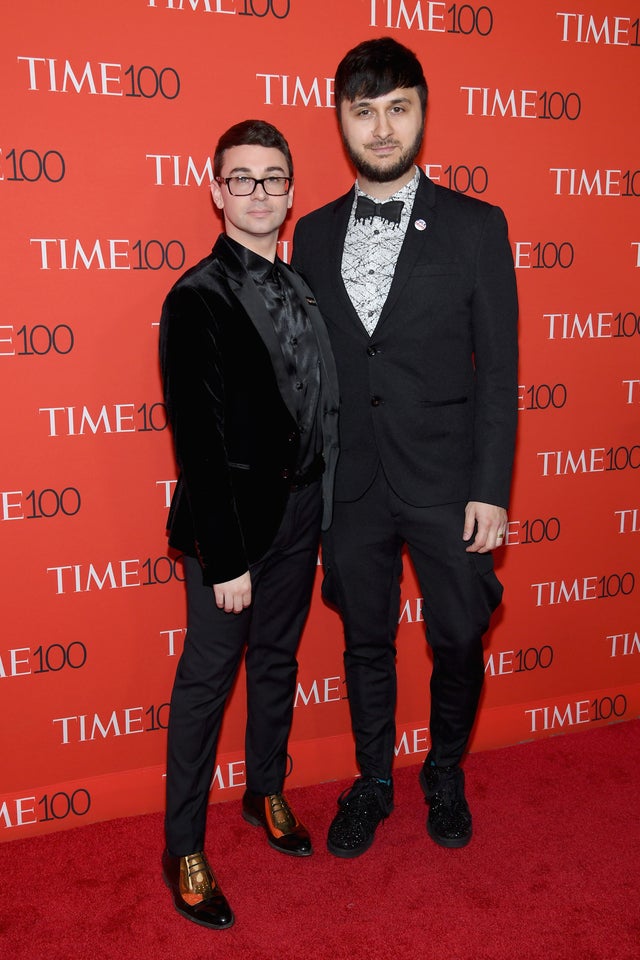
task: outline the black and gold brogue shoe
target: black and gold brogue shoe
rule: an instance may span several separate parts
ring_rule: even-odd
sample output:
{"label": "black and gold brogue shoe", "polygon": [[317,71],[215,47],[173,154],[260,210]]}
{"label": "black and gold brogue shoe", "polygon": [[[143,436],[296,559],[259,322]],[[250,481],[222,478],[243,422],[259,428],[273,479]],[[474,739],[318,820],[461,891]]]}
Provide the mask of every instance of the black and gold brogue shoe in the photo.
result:
{"label": "black and gold brogue shoe", "polygon": [[234,922],[234,915],[213,874],[204,853],[200,852],[180,857],[170,855],[165,849],[162,859],[164,881],[172,892],[175,909],[189,920],[212,929],[221,930],[231,927]]}
{"label": "black and gold brogue shoe", "polygon": [[242,816],[250,824],[264,828],[269,845],[280,852],[295,856],[309,856],[313,852],[309,833],[293,812],[284,795],[280,793],[264,796],[247,790],[243,796],[242,807]]}

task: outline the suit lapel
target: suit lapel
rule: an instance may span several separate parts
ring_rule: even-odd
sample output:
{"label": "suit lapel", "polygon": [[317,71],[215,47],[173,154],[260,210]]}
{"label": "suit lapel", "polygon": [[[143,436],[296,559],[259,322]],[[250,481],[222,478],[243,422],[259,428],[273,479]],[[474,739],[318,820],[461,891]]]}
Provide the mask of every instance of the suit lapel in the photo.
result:
{"label": "suit lapel", "polygon": [[334,215],[330,223],[329,241],[328,245],[332,259],[332,273],[335,278],[335,289],[339,304],[340,312],[347,315],[359,334],[368,340],[369,338],[347,292],[342,275],[342,258],[347,230],[354,199],[355,185],[350,191],[336,202],[334,209]]}
{"label": "suit lapel", "polygon": [[437,256],[438,245],[437,240],[437,216],[435,208],[435,186],[422,172],[406,233],[397,262],[392,283],[378,322],[378,327],[384,322],[392,311],[399,297],[404,290],[417,261],[427,262]]}
{"label": "suit lapel", "polygon": [[[438,258],[443,224],[438,224],[435,202],[435,185],[420,171],[420,180],[406,233],[397,262],[393,280],[378,323],[378,327],[389,317],[402,294],[417,261],[427,262]],[[332,272],[335,279],[336,298],[340,301],[341,314],[348,316],[360,335],[368,340],[368,335],[347,293],[342,276],[342,254],[354,196],[355,187],[336,202],[330,226],[328,246],[332,257]],[[421,221],[425,224],[423,229]]]}

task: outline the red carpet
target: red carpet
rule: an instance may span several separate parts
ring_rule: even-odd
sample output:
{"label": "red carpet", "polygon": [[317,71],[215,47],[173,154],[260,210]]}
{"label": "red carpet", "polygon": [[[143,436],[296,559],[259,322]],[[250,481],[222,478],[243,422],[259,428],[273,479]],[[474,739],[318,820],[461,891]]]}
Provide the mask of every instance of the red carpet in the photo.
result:
{"label": "red carpet", "polygon": [[327,784],[288,792],[297,812],[312,830],[317,845],[314,857],[300,861],[269,850],[261,832],[242,821],[238,801],[210,807],[208,855],[236,914],[236,925],[227,932],[212,932],[183,920],[174,910],[158,869],[163,836],[161,814],[127,819],[0,845],[0,954],[4,960],[202,960],[388,960],[638,960],[640,956],[640,765],[640,720],[631,722],[471,756],[466,761],[468,796],[474,815],[475,837],[463,850],[444,850],[432,844],[423,828],[426,810],[417,782],[417,767],[400,770],[396,776],[396,809],[368,853],[355,861],[339,861],[325,851],[324,840],[341,784]]}

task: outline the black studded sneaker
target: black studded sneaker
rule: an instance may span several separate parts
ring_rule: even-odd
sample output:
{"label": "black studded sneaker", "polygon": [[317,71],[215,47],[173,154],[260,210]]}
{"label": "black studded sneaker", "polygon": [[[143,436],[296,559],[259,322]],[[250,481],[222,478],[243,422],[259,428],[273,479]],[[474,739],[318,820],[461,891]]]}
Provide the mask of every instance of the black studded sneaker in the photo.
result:
{"label": "black studded sneaker", "polygon": [[393,811],[393,783],[387,784],[373,777],[357,778],[352,787],[341,794],[338,800],[339,810],[329,828],[327,843],[328,850],[337,857],[346,858],[354,858],[362,854],[372,845],[377,827]]}
{"label": "black studded sneaker", "polygon": [[459,848],[469,843],[472,835],[472,818],[464,793],[464,774],[460,766],[438,767],[426,763],[419,774],[419,781],[429,807],[427,822],[427,831],[432,839],[441,846],[451,848]]}

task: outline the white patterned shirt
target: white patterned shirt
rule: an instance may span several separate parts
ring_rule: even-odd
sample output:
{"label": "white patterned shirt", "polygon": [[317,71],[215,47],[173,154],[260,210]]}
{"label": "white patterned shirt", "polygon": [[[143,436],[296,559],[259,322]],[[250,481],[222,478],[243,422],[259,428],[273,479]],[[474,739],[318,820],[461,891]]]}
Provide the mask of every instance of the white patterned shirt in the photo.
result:
{"label": "white patterned shirt", "polygon": [[341,268],[345,288],[354,307],[367,332],[371,336],[377,324],[388,295],[393,278],[397,261],[409,222],[419,181],[419,171],[417,167],[414,178],[388,199],[404,201],[400,221],[397,225],[378,216],[363,220],[355,220],[355,212],[358,195],[368,196],[376,203],[381,202],[363,192],[356,181],[356,189],[345,240]]}

